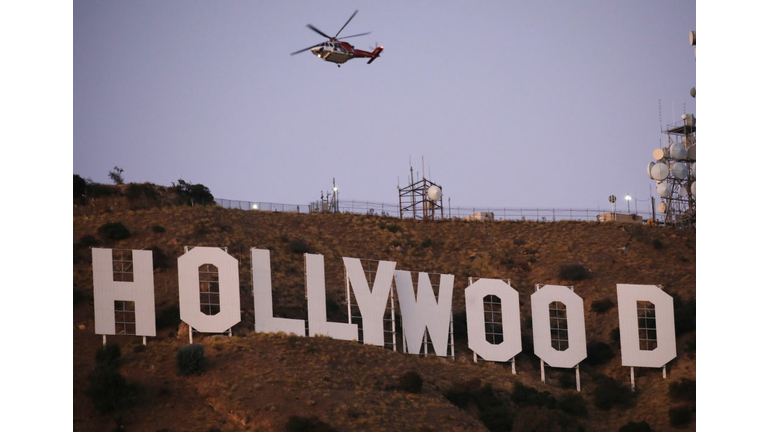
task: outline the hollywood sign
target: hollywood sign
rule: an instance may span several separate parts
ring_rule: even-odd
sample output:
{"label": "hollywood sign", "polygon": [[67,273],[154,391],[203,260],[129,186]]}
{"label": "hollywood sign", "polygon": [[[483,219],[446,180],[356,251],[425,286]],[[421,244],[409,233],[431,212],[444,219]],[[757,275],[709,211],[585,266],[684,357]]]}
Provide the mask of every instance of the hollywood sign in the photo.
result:
{"label": "hollywood sign", "polygon": [[[360,259],[343,257],[343,262],[349,283],[362,317],[363,343],[384,347],[385,343],[383,319],[395,286],[402,319],[404,353],[419,354],[425,337],[429,334],[436,356],[447,356],[451,329],[454,275],[439,274],[439,289],[436,297],[428,273],[419,273],[415,287],[411,271],[396,270],[396,262],[379,261],[372,286],[368,283]],[[225,333],[241,321],[238,261],[222,249],[214,247],[193,247],[178,258],[180,319],[193,329],[200,333]],[[622,366],[662,368],[677,356],[672,298],[656,285],[617,284],[617,292]],[[281,332],[303,336],[321,336],[344,340],[358,341],[358,324],[331,322],[327,321],[324,261],[323,255],[305,254],[306,285],[308,320],[273,317],[270,251],[253,248],[251,252],[254,301],[255,332]],[[519,293],[506,282],[498,279],[477,279],[465,289],[468,348],[485,361],[508,362],[522,351]],[[568,286],[544,285],[531,295],[534,353],[542,360],[542,381],[545,364],[559,368],[576,368],[587,355],[583,299]],[[126,301],[134,302],[136,336],[156,336],[152,250],[132,250],[132,282],[114,281],[113,254],[111,249],[93,248],[92,252],[95,318],[95,334],[116,335],[115,302]],[[218,285],[218,313],[208,315],[201,310],[200,269],[206,265],[215,265]],[[501,303],[502,343],[493,343],[487,340],[484,298],[495,295]],[[553,346],[550,307],[555,301],[564,305],[567,333],[567,349],[558,349]],[[639,315],[638,309],[645,311],[653,311],[647,315]]]}

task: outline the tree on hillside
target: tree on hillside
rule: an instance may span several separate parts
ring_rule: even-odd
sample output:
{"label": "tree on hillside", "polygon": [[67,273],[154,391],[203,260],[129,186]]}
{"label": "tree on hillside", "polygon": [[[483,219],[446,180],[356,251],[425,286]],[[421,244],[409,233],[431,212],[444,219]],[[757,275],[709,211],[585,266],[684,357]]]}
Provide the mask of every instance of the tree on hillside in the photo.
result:
{"label": "tree on hillside", "polygon": [[124,184],[124,179],[122,175],[122,174],[124,170],[121,168],[117,166],[116,166],[109,172],[109,176],[116,185],[120,185]]}
{"label": "tree on hillside", "polygon": [[189,183],[179,178],[179,185],[173,184],[173,188],[184,201],[184,202],[192,205],[197,204],[207,205],[214,202],[214,198],[209,189],[205,186],[201,184],[195,184]]}

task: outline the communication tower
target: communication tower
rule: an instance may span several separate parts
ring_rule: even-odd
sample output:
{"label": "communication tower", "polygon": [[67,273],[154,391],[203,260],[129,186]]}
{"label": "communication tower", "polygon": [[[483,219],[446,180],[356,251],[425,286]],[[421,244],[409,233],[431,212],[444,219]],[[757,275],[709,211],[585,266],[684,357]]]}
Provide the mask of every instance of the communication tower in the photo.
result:
{"label": "communication tower", "polygon": [[399,197],[399,205],[400,219],[405,215],[412,214],[413,219],[431,220],[435,219],[436,211],[439,210],[439,217],[443,219],[442,191],[442,187],[426,178],[422,169],[422,178],[418,179],[418,171],[415,179],[412,165],[410,168],[409,185],[402,188],[398,185]]}
{"label": "communication tower", "polygon": [[[685,227],[695,227],[696,221],[696,119],[694,115],[686,113],[682,115],[681,120],[669,125],[661,132],[665,134],[666,146],[653,151],[654,161],[648,164],[647,171],[649,178],[656,181],[656,188],[661,200],[656,209],[660,214],[664,224]],[[695,32],[691,32],[689,37],[691,45],[695,47]],[[695,98],[695,86],[691,91],[691,96]]]}
{"label": "communication tower", "polygon": [[332,191],[321,192],[320,200],[310,203],[310,211],[318,213],[339,213],[339,198],[338,187],[335,183],[335,178],[333,178],[333,186]]}

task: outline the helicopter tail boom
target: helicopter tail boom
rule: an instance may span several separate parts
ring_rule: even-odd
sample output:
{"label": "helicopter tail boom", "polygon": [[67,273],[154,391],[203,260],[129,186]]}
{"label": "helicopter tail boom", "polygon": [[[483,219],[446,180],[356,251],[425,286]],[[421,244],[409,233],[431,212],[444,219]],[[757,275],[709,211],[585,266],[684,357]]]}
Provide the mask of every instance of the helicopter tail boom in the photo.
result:
{"label": "helicopter tail boom", "polygon": [[380,53],[383,51],[383,47],[377,47],[371,54],[371,59],[366,63],[368,64],[372,63],[375,59],[379,57]]}

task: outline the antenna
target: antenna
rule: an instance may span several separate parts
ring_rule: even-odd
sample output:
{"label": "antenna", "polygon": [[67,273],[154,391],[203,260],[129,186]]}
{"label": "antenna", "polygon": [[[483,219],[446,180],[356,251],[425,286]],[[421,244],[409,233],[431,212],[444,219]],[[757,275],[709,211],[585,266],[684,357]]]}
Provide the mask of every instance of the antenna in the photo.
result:
{"label": "antenna", "polygon": [[[662,116],[661,99],[658,99],[658,111],[660,128],[660,132],[663,132]],[[661,149],[661,144],[660,147]]]}

